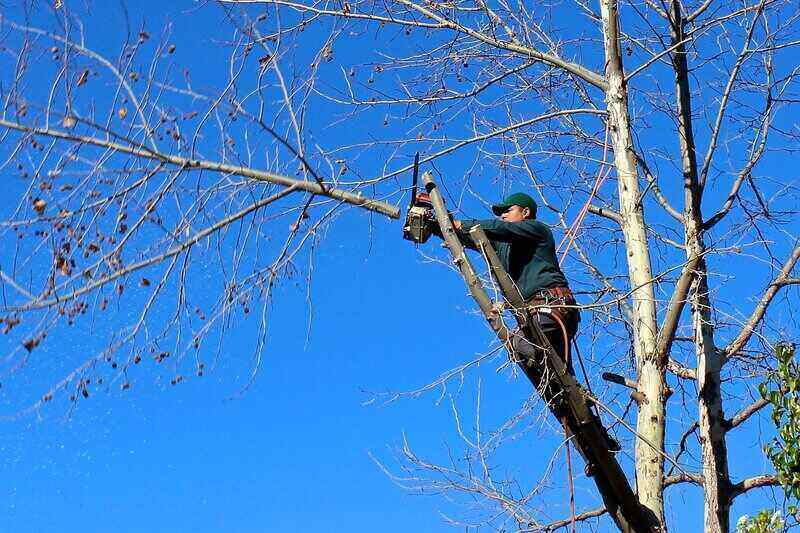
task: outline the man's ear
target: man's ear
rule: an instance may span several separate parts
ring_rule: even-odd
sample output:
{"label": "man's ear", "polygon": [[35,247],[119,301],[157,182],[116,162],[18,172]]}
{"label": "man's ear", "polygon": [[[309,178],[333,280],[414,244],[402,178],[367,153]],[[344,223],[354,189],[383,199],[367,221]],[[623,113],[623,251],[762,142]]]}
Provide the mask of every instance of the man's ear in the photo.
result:
{"label": "man's ear", "polygon": [[531,214],[531,212],[530,208],[524,207],[522,213],[524,218],[526,219],[530,218]]}

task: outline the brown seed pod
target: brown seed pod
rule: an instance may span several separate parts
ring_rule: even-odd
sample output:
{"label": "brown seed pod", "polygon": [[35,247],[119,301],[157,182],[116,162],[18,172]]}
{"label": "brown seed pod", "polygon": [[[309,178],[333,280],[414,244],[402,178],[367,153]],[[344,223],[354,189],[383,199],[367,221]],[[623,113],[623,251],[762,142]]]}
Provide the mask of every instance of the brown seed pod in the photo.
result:
{"label": "brown seed pod", "polygon": [[38,215],[42,215],[47,207],[47,202],[42,199],[37,197],[33,200],[32,204],[34,209]]}

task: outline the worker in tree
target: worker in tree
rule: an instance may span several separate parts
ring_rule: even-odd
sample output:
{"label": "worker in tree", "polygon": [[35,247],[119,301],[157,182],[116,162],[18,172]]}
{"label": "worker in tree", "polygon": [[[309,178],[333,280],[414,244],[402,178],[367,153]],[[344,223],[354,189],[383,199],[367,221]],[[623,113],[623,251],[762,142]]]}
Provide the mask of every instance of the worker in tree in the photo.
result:
{"label": "worker in tree", "polygon": [[[580,317],[575,299],[556,258],[555,241],[549,227],[536,219],[536,202],[525,193],[517,192],[492,207],[492,212],[500,218],[483,220],[453,220],[453,225],[460,241],[467,247],[477,250],[477,246],[470,236],[469,231],[474,225],[479,225],[497,253],[503,267],[513,280],[529,309],[529,316],[536,321],[557,354],[562,357],[569,372],[574,376],[570,351],[570,342],[575,335]],[[567,437],[571,434],[567,422],[567,408],[560,390],[549,378],[545,370],[544,351],[520,335],[514,335],[510,346],[518,361],[524,361],[523,368],[535,384],[555,415],[563,423]],[[598,419],[610,451],[620,451],[619,443],[609,435]],[[586,474],[591,476],[595,468],[587,460]],[[433,233],[441,235],[440,228],[434,228]]]}
{"label": "worker in tree", "polygon": [[[563,358],[570,373],[574,375],[570,351],[570,343],[576,332],[580,318],[576,302],[557,260],[553,235],[547,225],[536,220],[537,205],[529,195],[519,192],[510,195],[501,202],[492,206],[492,212],[500,218],[481,220],[471,219],[453,220],[453,225],[461,242],[467,247],[478,250],[468,231],[477,224],[481,227],[498,255],[503,267],[513,280],[529,309],[531,318],[537,322],[557,354]],[[512,350],[525,355],[526,363],[523,367],[564,427],[569,436],[566,419],[567,409],[559,390],[554,386],[544,370],[544,352],[520,335],[512,337]],[[619,445],[599,422],[610,450],[619,451]],[[592,476],[593,465],[587,463],[586,474]],[[431,231],[441,237],[441,230],[437,227]]]}
{"label": "worker in tree", "polygon": [[[528,308],[528,316],[537,323],[556,353],[565,361],[567,370],[575,376],[570,355],[570,342],[575,335],[580,318],[575,300],[557,260],[553,235],[546,225],[536,220],[537,205],[529,195],[515,192],[491,208],[498,219],[477,220],[473,219],[452,220],[456,234],[464,246],[477,250],[477,246],[470,236],[469,230],[479,224],[495,250],[505,271],[510,275]],[[570,407],[559,380],[551,379],[545,351],[520,332],[511,336],[511,350],[514,357],[537,388],[555,416],[563,425],[568,439],[572,432]],[[433,205],[427,195],[416,195],[416,173],[411,203],[404,227],[404,238],[417,243],[425,243],[431,233],[443,237],[441,229],[432,214]],[[609,450],[618,452],[621,446],[610,436],[595,413],[591,413],[604,436]],[[596,465],[579,449],[586,460],[586,475],[593,475]]]}
{"label": "worker in tree", "polygon": [[496,251],[504,268],[514,281],[522,296],[531,309],[532,318],[536,320],[557,353],[563,357],[570,371],[574,373],[569,355],[569,342],[575,335],[580,318],[575,300],[557,260],[553,235],[548,226],[536,219],[537,205],[529,195],[517,191],[492,207],[492,211],[499,219],[476,220],[472,219],[454,220],[453,224],[462,243],[469,248],[477,249],[468,232],[474,225],[480,225]]}

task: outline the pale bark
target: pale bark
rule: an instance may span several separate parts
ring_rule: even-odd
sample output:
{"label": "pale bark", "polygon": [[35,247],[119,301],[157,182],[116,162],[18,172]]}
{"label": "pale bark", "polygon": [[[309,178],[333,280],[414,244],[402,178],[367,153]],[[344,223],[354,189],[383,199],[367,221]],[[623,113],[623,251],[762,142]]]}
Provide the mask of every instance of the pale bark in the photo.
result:
{"label": "pale bark", "polygon": [[[705,261],[701,261],[691,295],[692,303],[692,318],[695,335],[695,348],[698,361],[697,378],[699,393],[698,427],[704,478],[704,531],[709,532],[727,533],[730,529],[730,483],[728,467],[725,420],[722,404],[720,375],[722,361],[714,342],[714,328],[711,322],[710,304]],[[702,237],[698,235],[690,244],[692,253],[704,246]],[[694,226],[687,224],[687,232]]]}
{"label": "pale bark", "polygon": [[[613,146],[619,193],[619,211],[626,249],[630,284],[637,289],[631,295],[635,354],[638,370],[638,391],[649,399],[638,408],[637,431],[659,450],[664,449],[665,399],[665,365],[663,359],[656,357],[657,327],[652,269],[640,195],[637,166],[633,145],[628,107],[628,97],[619,44],[617,0],[600,0],[606,62],[605,71],[608,88],[606,96],[610,138]],[[636,441],[636,470],[638,495],[641,503],[648,508],[663,522],[663,458],[659,453],[640,439]]]}

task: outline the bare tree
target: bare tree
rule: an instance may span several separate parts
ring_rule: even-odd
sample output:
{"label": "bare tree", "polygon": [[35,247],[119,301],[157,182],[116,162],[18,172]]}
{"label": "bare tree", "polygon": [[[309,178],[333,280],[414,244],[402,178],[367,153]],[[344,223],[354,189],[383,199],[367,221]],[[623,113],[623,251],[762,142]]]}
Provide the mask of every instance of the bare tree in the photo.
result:
{"label": "bare tree", "polygon": [[[18,207],[4,224],[4,238],[17,248],[13,269],[3,264],[5,326],[24,341],[12,359],[18,367],[45,336],[88,313],[96,314],[128,285],[143,285],[134,323],[111,337],[107,349],[72,372],[41,400],[64,388],[84,394],[91,370],[104,360],[119,362],[123,371],[150,349],[156,358],[188,353],[213,332],[219,337],[232,313],[259,303],[267,310],[273,284],[295,272],[297,255],[310,253],[329,221],[347,204],[396,217],[398,210],[382,201],[400,198],[397,177],[408,171],[411,153],[421,151],[423,165],[459,164],[464,176],[445,176],[452,205],[471,197],[480,204],[511,188],[530,187],[563,233],[562,258],[585,307],[583,346],[598,358],[590,374],[613,368],[636,393],[634,404],[614,404],[618,391],[606,390],[608,404],[634,409],[609,416],[634,431],[636,497],[665,525],[665,488],[686,482],[703,487],[705,531],[729,532],[731,506],[738,496],[778,482],[768,471],[733,480],[726,443],[755,437],[741,429],[766,406],[754,389],[774,363],[773,344],[798,336],[792,317],[793,273],[800,254],[797,230],[798,182],[787,164],[796,149],[797,66],[792,58],[800,41],[796,6],[785,0],[620,3],[615,0],[545,4],[476,0],[467,2],[222,0],[212,6],[231,31],[227,86],[215,91],[195,90],[188,72],[176,76],[169,36],[133,30],[114,58],[93,51],[69,3],[51,13],[49,27],[2,18],[5,65],[3,83],[4,167],[22,174]],[[406,484],[482,496],[488,524],[515,523],[520,529],[551,530],[571,522],[542,523],[532,504],[544,484],[494,483],[487,465],[504,432],[514,431],[526,416],[520,414],[488,440],[468,443],[475,462],[465,469],[428,463],[406,446]],[[194,249],[216,254],[217,300],[197,310],[189,296]],[[333,132],[349,126],[347,139],[311,138],[305,124],[321,106]],[[147,317],[156,298],[178,293],[170,316]],[[266,261],[252,240],[282,231]],[[360,165],[368,150],[386,161],[381,171]],[[589,521],[605,511],[591,508],[574,518]],[[440,385],[473,367],[468,364],[435,382]]]}
{"label": "bare tree", "polygon": [[[226,85],[208,92],[194,89],[191,72],[176,65],[168,26],[160,36],[129,28],[115,58],[92,49],[82,21],[65,5],[40,18],[48,19],[52,28],[40,28],[31,21],[2,20],[4,60],[3,99],[3,170],[16,175],[5,190],[17,200],[1,227],[7,254],[2,265],[4,327],[20,341],[6,359],[8,373],[24,368],[31,353],[48,337],[57,338],[65,327],[108,336],[108,346],[65,375],[24,411],[36,409],[64,390],[73,401],[88,395],[90,384],[99,382],[110,364],[110,379],[128,388],[127,372],[144,357],[174,361],[174,384],[182,379],[181,370],[202,374],[206,363],[197,356],[201,345],[219,347],[235,315],[255,313],[261,323],[253,373],[257,371],[266,336],[270,304],[275,287],[293,277],[311,275],[313,255],[331,222],[349,206],[397,219],[399,208],[377,197],[365,179],[350,180],[342,165],[305,147],[303,95],[283,75],[280,57],[271,58],[254,36],[233,26]],[[131,321],[123,328],[104,329],[103,317],[122,305]]]}

